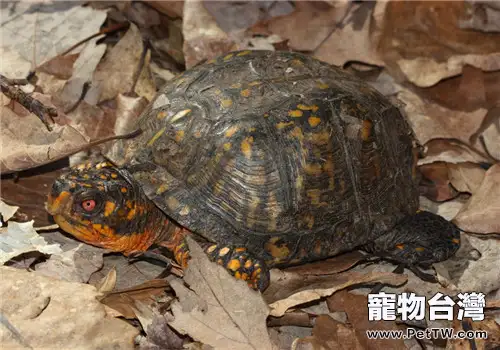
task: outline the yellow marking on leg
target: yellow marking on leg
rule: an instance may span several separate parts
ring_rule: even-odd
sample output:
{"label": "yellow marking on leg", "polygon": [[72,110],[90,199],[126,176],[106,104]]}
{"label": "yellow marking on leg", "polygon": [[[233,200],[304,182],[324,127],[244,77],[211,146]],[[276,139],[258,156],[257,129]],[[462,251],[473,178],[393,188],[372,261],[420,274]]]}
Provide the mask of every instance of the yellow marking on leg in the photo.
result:
{"label": "yellow marking on leg", "polygon": [[206,249],[206,252],[209,253],[213,253],[217,247],[217,245],[215,244],[211,246]]}
{"label": "yellow marking on leg", "polygon": [[226,267],[228,269],[232,271],[236,271],[240,269],[241,265],[240,261],[237,259],[233,259],[229,261]]}
{"label": "yellow marking on leg", "polygon": [[226,255],[230,250],[230,248],[226,247],[223,248],[219,250],[219,254],[217,255],[221,256],[221,257]]}

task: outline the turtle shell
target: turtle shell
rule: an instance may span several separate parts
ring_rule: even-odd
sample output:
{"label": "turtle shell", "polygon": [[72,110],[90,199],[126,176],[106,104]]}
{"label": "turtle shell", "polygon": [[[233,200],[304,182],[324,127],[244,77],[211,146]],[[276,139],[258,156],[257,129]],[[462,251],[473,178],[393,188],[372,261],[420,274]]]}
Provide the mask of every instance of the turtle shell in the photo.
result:
{"label": "turtle shell", "polygon": [[192,68],[171,81],[162,89],[144,112],[139,125],[144,132],[128,144],[122,161],[140,184],[148,197],[171,218],[194,233],[210,241],[247,247],[252,253],[274,266],[318,259],[352,249],[372,240],[418,209],[418,195],[414,177],[413,134],[401,112],[383,96],[364,82],[340,69],[299,53],[260,51],[241,51],[231,53]]}

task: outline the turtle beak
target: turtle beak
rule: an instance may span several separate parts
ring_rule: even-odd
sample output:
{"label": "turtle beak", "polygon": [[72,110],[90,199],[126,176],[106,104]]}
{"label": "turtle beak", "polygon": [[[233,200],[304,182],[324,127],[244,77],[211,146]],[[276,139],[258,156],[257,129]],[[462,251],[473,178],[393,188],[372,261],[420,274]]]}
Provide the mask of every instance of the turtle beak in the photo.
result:
{"label": "turtle beak", "polygon": [[61,213],[67,206],[71,201],[71,194],[68,190],[67,186],[64,182],[59,179],[56,179],[52,187],[51,193],[49,194],[46,209],[51,215],[56,215]]}

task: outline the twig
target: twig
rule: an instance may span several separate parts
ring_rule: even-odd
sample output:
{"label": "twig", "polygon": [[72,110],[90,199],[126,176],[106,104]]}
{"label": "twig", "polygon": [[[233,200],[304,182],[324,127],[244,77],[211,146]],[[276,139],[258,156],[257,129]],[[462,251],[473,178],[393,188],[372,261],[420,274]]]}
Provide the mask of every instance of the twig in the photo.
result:
{"label": "twig", "polygon": [[0,88],[3,93],[11,99],[14,100],[20,104],[30,112],[38,116],[39,118],[47,128],[50,132],[53,129],[49,123],[49,118],[50,118],[50,122],[54,123],[53,118],[59,114],[55,108],[46,106],[41,102],[35,99],[14,85],[24,85],[19,82],[25,83],[23,80],[12,80],[0,74]]}

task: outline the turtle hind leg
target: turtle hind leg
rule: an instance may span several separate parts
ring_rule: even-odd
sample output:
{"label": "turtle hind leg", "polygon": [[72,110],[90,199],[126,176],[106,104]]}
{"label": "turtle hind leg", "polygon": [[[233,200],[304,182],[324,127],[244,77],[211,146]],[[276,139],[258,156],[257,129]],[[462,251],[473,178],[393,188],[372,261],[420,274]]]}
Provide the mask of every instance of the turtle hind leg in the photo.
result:
{"label": "turtle hind leg", "polygon": [[391,230],[381,235],[364,247],[369,252],[412,268],[418,265],[423,266],[428,266],[434,263],[446,260],[455,254],[460,245],[460,230],[452,223],[446,220],[440,216],[426,211],[421,211],[404,219]]}
{"label": "turtle hind leg", "polygon": [[254,257],[243,247],[228,246],[208,243],[203,246],[209,258],[209,259],[226,268],[229,273],[236,278],[246,281],[251,288],[262,291],[269,285],[269,271],[265,263],[260,259]]}

